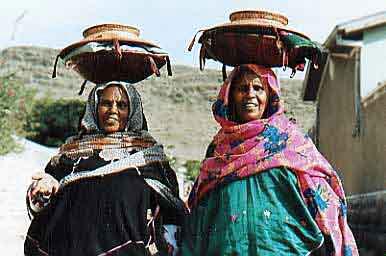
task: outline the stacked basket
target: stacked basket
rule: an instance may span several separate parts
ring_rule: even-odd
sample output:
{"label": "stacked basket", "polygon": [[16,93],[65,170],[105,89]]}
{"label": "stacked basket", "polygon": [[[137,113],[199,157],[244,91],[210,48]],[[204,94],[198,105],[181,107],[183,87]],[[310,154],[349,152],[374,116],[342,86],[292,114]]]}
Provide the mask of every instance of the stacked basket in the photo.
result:
{"label": "stacked basket", "polygon": [[[211,59],[223,63],[223,75],[226,77],[225,66],[236,66],[242,64],[257,64],[269,67],[289,67],[293,69],[293,76],[297,70],[303,70],[307,59],[313,63],[315,68],[317,68],[317,61],[321,54],[319,47],[306,36],[287,27],[288,20],[284,15],[265,11],[250,10],[234,12],[230,16],[230,22],[198,31],[203,33],[198,41],[201,45],[200,54],[200,70],[204,68],[206,59]],[[188,50],[191,51],[195,41],[195,36],[189,46]]]}
{"label": "stacked basket", "polygon": [[57,57],[55,63],[52,77],[56,77],[56,69],[58,58],[62,59],[67,67],[73,69],[85,79],[80,94],[83,90],[85,83],[88,81],[98,84],[110,81],[124,81],[130,83],[135,83],[141,81],[153,74],[160,75],[159,69],[166,64],[169,76],[171,73],[171,67],[168,55],[157,45],[153,43],[139,38],[140,32],[136,27],[117,24],[104,24],[91,27],[83,32],[84,39],[68,46],[61,51]]}

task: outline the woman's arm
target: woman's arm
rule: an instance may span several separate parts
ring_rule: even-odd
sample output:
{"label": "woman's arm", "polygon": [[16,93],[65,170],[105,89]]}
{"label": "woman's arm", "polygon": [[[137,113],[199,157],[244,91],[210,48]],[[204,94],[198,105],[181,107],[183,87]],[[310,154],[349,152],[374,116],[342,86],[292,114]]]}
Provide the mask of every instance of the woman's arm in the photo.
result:
{"label": "woman's arm", "polygon": [[[179,251],[180,243],[179,239],[184,216],[181,215],[181,213],[177,213],[176,210],[168,207],[162,207],[161,205],[161,209],[163,221],[163,236],[168,245],[168,251],[169,255],[175,256]],[[175,197],[179,199],[179,187],[177,177],[175,171],[171,167],[168,162],[164,163],[164,161],[159,168],[162,168],[169,187],[172,191]]]}

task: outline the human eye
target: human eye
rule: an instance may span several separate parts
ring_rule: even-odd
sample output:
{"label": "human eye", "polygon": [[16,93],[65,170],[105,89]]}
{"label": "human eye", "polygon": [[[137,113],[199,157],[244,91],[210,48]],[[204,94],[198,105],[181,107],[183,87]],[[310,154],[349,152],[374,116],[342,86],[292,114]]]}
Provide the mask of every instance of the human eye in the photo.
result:
{"label": "human eye", "polygon": [[128,104],[126,102],[122,101],[121,101],[119,102],[118,102],[117,106],[119,107],[117,108],[123,109],[127,108]]}
{"label": "human eye", "polygon": [[238,91],[241,92],[247,92],[248,90],[248,85],[244,84],[242,84],[238,87]]}
{"label": "human eye", "polygon": [[260,91],[264,90],[263,86],[260,84],[254,84],[253,86],[255,91]]}
{"label": "human eye", "polygon": [[112,102],[107,100],[101,100],[100,105],[101,103],[101,106],[107,107],[111,107],[112,106]]}

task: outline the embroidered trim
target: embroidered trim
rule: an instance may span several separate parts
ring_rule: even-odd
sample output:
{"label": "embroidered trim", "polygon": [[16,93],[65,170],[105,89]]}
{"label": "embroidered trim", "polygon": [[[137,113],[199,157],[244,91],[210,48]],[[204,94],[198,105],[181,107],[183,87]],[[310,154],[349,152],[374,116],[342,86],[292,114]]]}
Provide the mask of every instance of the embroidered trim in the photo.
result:
{"label": "embroidered trim", "polygon": [[164,153],[162,149],[162,145],[158,144],[155,146],[133,154],[129,156],[96,169],[92,171],[87,171],[72,173],[66,176],[60,180],[60,185],[59,189],[61,189],[65,186],[71,183],[82,179],[95,177],[113,174],[121,172],[130,168],[134,168],[138,171],[138,167],[147,165],[153,162],[167,161],[166,155]]}
{"label": "embroidered trim", "polygon": [[144,244],[144,242],[142,241],[134,241],[130,240],[126,242],[111,249],[110,250],[97,255],[98,256],[107,256],[111,254],[112,253],[124,248],[130,244],[134,244],[132,243],[139,244]]}
{"label": "embroidered trim", "polygon": [[[134,244],[132,243],[139,244],[143,244],[144,246],[144,242],[142,241],[136,241],[128,240],[128,241],[111,249],[107,251],[97,255],[98,256],[107,256],[111,254],[112,253],[124,248],[130,244]],[[32,243],[42,255],[46,256],[50,256],[49,255],[47,252],[40,248],[40,246],[39,242],[35,239],[28,235],[27,234],[27,239],[29,239]]]}

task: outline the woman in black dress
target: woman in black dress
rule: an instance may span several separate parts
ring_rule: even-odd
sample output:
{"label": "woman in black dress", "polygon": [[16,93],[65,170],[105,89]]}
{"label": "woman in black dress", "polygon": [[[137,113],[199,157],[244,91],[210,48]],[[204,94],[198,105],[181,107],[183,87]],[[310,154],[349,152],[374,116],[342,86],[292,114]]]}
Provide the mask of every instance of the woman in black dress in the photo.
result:
{"label": "woman in black dress", "polygon": [[145,118],[143,114],[140,96],[133,86],[122,82],[110,82],[95,87],[90,93],[84,116],[81,120],[79,135],[70,138],[60,148],[58,155],[54,156],[47,165],[44,173],[38,173],[33,176],[33,181],[27,193],[27,204],[29,211],[34,217],[28,232],[25,243],[25,255],[48,255],[52,256],[71,255],[165,255],[172,254],[173,249],[164,237],[165,233],[164,225],[178,225],[185,212],[184,203],[178,198],[178,185],[175,173],[170,167],[162,148],[148,132]]}

